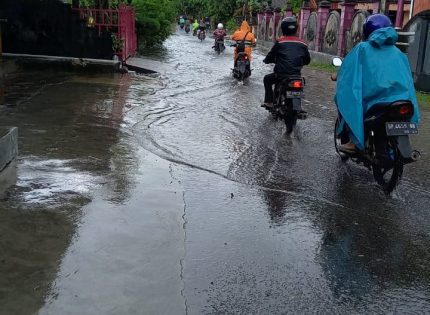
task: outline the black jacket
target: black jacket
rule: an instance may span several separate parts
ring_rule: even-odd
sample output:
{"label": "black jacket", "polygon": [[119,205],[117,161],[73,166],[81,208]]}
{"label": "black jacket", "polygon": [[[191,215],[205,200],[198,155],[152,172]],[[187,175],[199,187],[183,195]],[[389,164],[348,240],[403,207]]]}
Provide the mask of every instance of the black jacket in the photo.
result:
{"label": "black jacket", "polygon": [[303,66],[310,63],[310,55],[308,49],[307,44],[298,37],[288,36],[281,36],[278,40],[274,45],[271,50],[263,61],[263,62],[267,64],[271,63],[275,63],[274,72],[280,75],[301,75],[301,70]]}

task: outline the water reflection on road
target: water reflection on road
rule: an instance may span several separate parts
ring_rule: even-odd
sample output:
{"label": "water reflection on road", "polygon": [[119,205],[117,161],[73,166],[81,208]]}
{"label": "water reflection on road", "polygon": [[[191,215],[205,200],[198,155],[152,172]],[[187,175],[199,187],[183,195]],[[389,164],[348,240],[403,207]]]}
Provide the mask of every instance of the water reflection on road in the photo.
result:
{"label": "water reflection on road", "polygon": [[[17,311],[18,300],[25,298],[26,309],[31,312],[43,306],[41,313],[56,314],[64,312],[113,313],[215,313],[268,314],[281,313],[412,312],[430,312],[430,246],[428,201],[430,197],[430,128],[425,123],[414,143],[424,156],[421,161],[407,167],[401,184],[393,196],[387,196],[374,184],[369,171],[351,163],[342,164],[333,150],[332,131],[335,112],[332,102],[334,87],[327,74],[308,69],[304,73],[307,78],[305,108],[310,114],[308,120],[300,121],[293,135],[286,137],[284,124],[274,121],[259,106],[263,94],[262,77],[272,69],[262,63],[264,51],[255,51],[251,80],[242,85],[231,78],[232,50],[220,56],[213,54],[210,41],[201,43],[191,36],[179,33],[170,38],[156,57],[172,69],[160,77],[130,76],[118,77],[39,74],[42,90],[18,74],[13,81],[20,91],[6,89],[5,103],[17,101],[20,106],[3,108],[1,122],[20,126],[21,156],[18,163],[18,182],[0,203],[0,218],[5,261],[0,270],[0,292],[7,297],[6,310]],[[430,112],[423,111],[424,121],[430,121]]]}

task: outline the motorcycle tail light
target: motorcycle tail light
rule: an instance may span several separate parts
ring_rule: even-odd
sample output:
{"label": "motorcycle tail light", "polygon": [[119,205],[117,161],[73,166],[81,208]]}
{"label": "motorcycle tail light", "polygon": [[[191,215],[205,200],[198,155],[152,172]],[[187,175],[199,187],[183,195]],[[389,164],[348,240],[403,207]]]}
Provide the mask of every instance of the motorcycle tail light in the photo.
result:
{"label": "motorcycle tail light", "polygon": [[413,109],[412,105],[408,104],[406,104],[402,106],[399,109],[399,114],[402,116],[412,116],[413,112]]}
{"label": "motorcycle tail light", "polygon": [[300,80],[296,80],[298,81],[291,81],[289,84],[289,86],[293,88],[300,89],[303,87],[303,82]]}

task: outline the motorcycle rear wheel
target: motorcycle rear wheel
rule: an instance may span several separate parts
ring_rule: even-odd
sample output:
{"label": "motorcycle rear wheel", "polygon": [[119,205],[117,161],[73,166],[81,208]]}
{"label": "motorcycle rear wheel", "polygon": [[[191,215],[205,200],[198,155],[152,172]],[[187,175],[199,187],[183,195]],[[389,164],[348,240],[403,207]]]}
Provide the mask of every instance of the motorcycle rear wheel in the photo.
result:
{"label": "motorcycle rear wheel", "polygon": [[394,158],[394,165],[390,166],[382,166],[374,164],[372,166],[373,174],[374,178],[378,184],[382,187],[385,193],[387,194],[391,193],[398,184],[402,176],[403,172],[404,165],[400,158],[400,154],[395,146],[393,150]]}
{"label": "motorcycle rear wheel", "polygon": [[286,131],[289,135],[292,132],[296,124],[297,120],[297,115],[296,111],[294,111],[292,102],[287,99],[286,100],[287,104],[286,105],[286,114],[284,115],[284,119],[286,126]]}

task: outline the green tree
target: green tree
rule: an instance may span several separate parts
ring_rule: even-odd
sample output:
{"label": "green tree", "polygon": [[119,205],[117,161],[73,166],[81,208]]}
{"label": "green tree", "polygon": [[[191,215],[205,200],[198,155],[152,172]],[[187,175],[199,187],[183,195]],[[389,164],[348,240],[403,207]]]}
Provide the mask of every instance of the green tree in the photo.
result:
{"label": "green tree", "polygon": [[175,20],[177,12],[177,0],[133,0],[132,3],[136,11],[137,34],[138,33],[140,49],[143,46],[151,46],[160,43],[170,35],[172,31],[172,24]]}

